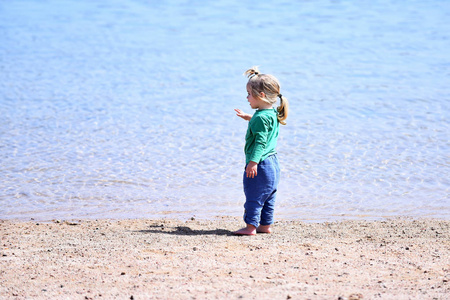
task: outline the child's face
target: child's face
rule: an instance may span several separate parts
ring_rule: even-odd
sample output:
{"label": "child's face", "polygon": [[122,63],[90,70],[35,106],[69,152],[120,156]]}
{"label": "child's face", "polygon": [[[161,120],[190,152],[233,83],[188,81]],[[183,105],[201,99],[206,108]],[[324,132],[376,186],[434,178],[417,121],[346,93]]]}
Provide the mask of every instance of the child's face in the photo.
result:
{"label": "child's face", "polygon": [[251,92],[251,90],[249,86],[247,86],[247,90],[248,94],[247,98],[250,105],[252,109],[256,109],[259,108],[259,105],[261,101],[259,98],[253,96]]}

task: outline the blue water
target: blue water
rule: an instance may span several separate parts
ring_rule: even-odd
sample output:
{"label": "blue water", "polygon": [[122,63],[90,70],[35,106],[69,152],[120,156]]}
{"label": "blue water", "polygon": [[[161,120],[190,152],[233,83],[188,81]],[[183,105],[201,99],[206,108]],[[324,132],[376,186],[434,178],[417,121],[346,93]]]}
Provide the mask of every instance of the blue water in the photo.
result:
{"label": "blue water", "polygon": [[318,221],[356,218],[371,219],[402,216],[450,219],[450,138],[449,134],[450,96],[450,2],[445,0],[315,1],[156,1],[128,0],[94,1],[19,0],[0,2],[0,219],[34,219],[191,217],[208,218],[225,215],[241,216],[243,212],[242,174],[244,167],[243,145],[247,123],[234,115],[233,108],[240,108],[249,113],[243,71],[254,65],[278,78],[291,107],[287,125],[281,128],[278,149],[282,170],[276,218]]}

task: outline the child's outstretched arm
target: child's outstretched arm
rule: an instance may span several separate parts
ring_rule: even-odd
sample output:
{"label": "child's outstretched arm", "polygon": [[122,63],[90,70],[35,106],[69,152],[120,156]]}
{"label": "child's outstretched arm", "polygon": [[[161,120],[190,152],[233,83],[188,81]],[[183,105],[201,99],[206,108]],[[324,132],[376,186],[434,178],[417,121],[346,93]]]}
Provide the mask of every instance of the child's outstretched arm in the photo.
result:
{"label": "child's outstretched arm", "polygon": [[237,116],[240,117],[245,120],[249,121],[252,117],[252,115],[245,113],[241,110],[239,109],[235,109],[236,113]]}

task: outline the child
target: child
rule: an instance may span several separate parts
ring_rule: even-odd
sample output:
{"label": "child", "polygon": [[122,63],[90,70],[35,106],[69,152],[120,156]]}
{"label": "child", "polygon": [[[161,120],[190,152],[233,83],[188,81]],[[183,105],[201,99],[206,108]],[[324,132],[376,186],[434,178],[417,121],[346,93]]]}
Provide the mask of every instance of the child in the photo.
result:
{"label": "child", "polygon": [[[244,219],[247,226],[233,233],[239,235],[253,235],[257,233],[271,233],[275,200],[280,175],[280,171],[276,151],[276,146],[280,123],[284,125],[288,112],[288,100],[280,94],[280,86],[278,81],[274,76],[266,74],[260,74],[256,66],[244,72],[249,78],[247,85],[248,101],[252,109],[256,109],[254,115],[247,114],[239,109],[235,109],[237,116],[249,122],[245,140],[245,148],[246,166],[243,180],[244,192],[246,197]],[[280,105],[276,109],[272,106],[280,99]]]}

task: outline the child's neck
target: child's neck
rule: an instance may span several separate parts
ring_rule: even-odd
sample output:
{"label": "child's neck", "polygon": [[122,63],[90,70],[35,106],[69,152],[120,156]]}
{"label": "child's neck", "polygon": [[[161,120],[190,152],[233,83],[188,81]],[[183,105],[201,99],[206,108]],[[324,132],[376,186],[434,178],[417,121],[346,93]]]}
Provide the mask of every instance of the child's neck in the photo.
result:
{"label": "child's neck", "polygon": [[272,104],[269,104],[265,102],[263,103],[261,103],[258,107],[257,109],[260,110],[266,109],[270,109],[272,108]]}

